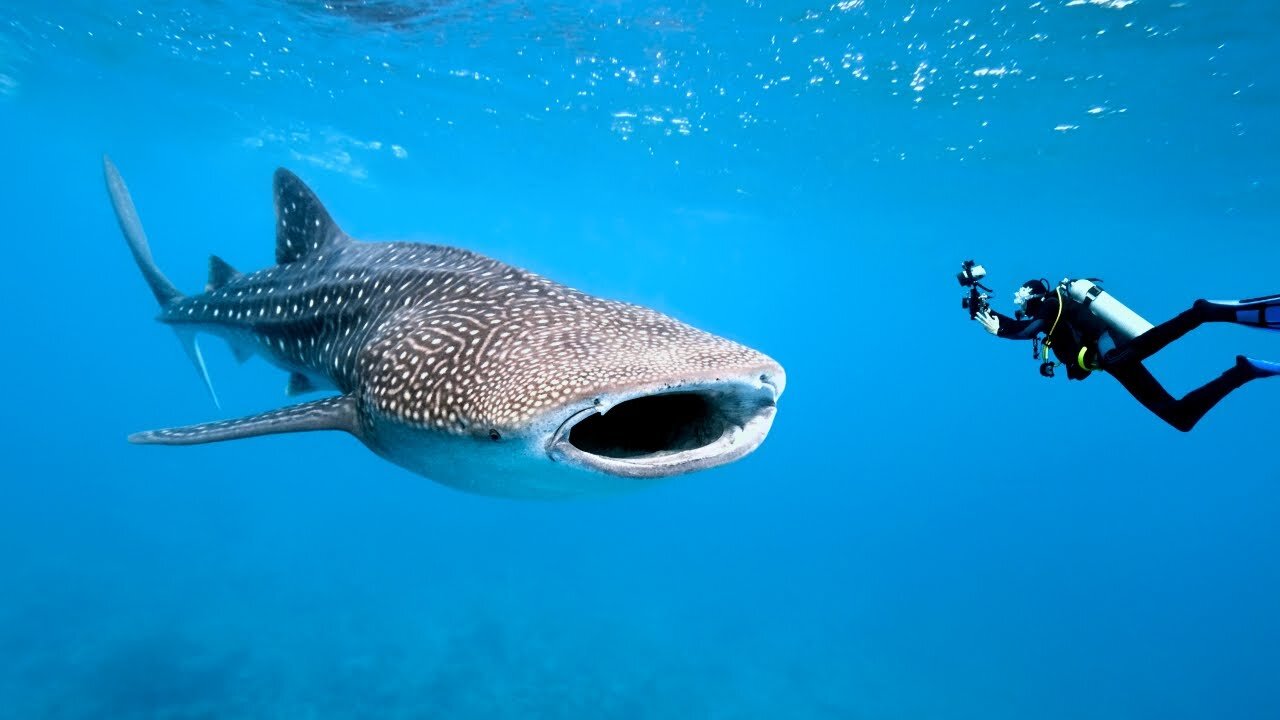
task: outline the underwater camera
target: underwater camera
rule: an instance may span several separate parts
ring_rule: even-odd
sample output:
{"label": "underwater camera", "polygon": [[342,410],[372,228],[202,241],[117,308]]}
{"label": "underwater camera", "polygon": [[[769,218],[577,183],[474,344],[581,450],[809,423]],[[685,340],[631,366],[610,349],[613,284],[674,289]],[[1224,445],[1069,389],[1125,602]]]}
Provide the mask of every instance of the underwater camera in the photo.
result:
{"label": "underwater camera", "polygon": [[962,263],[962,268],[961,272],[957,274],[957,279],[962,287],[970,287],[975,285],[986,276],[986,270],[982,265],[978,265],[974,260],[967,260]]}
{"label": "underwater camera", "polygon": [[962,307],[968,310],[971,319],[975,319],[978,314],[986,311],[989,307],[988,300],[992,291],[979,281],[985,277],[986,273],[984,266],[976,264],[974,260],[967,260],[962,263],[962,270],[957,275],[957,279],[961,286],[969,288],[966,296],[962,298]]}

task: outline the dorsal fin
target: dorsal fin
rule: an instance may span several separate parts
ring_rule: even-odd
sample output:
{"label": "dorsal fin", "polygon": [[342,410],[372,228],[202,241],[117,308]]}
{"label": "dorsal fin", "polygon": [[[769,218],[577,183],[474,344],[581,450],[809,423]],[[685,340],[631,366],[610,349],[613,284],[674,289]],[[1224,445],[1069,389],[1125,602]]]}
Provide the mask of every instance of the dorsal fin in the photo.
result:
{"label": "dorsal fin", "polygon": [[276,260],[278,264],[290,263],[304,258],[331,244],[345,240],[346,236],[333,220],[316,195],[295,175],[287,169],[278,168],[274,177],[274,192],[277,228]]}
{"label": "dorsal fin", "polygon": [[208,279],[206,285],[206,292],[217,290],[242,276],[242,274],[216,255],[210,255],[209,263]]}

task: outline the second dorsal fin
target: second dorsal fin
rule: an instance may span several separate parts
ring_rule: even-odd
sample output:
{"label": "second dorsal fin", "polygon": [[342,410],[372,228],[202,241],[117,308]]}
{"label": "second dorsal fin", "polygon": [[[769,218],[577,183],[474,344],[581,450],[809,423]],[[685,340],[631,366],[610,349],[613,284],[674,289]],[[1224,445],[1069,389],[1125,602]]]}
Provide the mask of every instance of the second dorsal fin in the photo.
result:
{"label": "second dorsal fin", "polygon": [[243,275],[215,254],[209,257],[209,271],[206,286],[206,292],[220,289]]}
{"label": "second dorsal fin", "polygon": [[274,175],[274,194],[277,229],[276,260],[278,264],[291,263],[305,258],[336,242],[343,242],[347,237],[333,220],[316,195],[295,175],[287,169],[279,168]]}

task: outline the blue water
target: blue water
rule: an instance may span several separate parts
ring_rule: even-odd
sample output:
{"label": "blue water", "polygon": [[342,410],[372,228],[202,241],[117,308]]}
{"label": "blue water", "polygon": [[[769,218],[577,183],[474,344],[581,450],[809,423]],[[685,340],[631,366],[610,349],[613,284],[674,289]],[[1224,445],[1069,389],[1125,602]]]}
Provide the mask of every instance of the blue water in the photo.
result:
{"label": "blue water", "polygon": [[[1029,345],[991,339],[959,309],[958,262],[972,256],[987,265],[999,310],[1026,277],[1093,276],[1155,323],[1201,298],[1280,293],[1280,49],[1271,36],[1280,12],[1265,0],[940,2],[455,2],[69,0],[8,3],[0,12],[0,183],[5,231],[4,433],[0,435],[0,718],[1280,718],[1280,473],[1273,421],[1280,383],[1258,382],[1229,397],[1189,435],[1169,429],[1102,374],[1081,383],[1039,378]],[[285,403],[283,373],[257,360],[240,367],[218,342],[205,345],[223,407],[214,408],[156,309],[123,244],[100,178],[106,151],[128,179],[159,263],[182,289],[199,290],[211,251],[248,270],[273,261],[270,173],[283,164],[310,182],[345,229],[364,239],[415,239],[463,245],[593,293],[648,305],[773,355],[789,379],[770,438],[744,461],[621,496],[551,504],[466,496],[383,462],[345,435],[310,434],[183,449],[128,446],[130,431],[258,412]],[[1240,353],[1280,360],[1280,337],[1239,327],[1203,327],[1148,363],[1177,395],[1218,374]]]}

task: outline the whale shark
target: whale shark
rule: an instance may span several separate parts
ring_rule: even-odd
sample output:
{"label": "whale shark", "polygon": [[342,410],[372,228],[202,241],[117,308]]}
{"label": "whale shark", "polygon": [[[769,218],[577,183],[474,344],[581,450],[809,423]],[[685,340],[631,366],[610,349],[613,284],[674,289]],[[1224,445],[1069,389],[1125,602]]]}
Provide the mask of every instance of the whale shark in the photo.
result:
{"label": "whale shark", "polygon": [[157,319],[174,330],[217,404],[197,335],[212,335],[226,341],[240,361],[259,355],[288,373],[288,395],[328,392],[327,396],[241,418],[135,433],[128,440],[139,444],[189,445],[304,431],[348,432],[380,457],[434,481],[471,493],[503,497],[551,498],[601,494],[640,488],[654,480],[721,466],[753,453],[769,433],[785,383],[784,368],[763,353],[638,305],[596,297],[466,249],[425,243],[359,241],[346,234],[307,185],[284,167],[274,172],[275,265],[245,274],[212,255],[204,292],[185,295],[158,269],[126,184],[110,158],[103,156],[104,171],[111,202],[133,258],[161,308]]}

